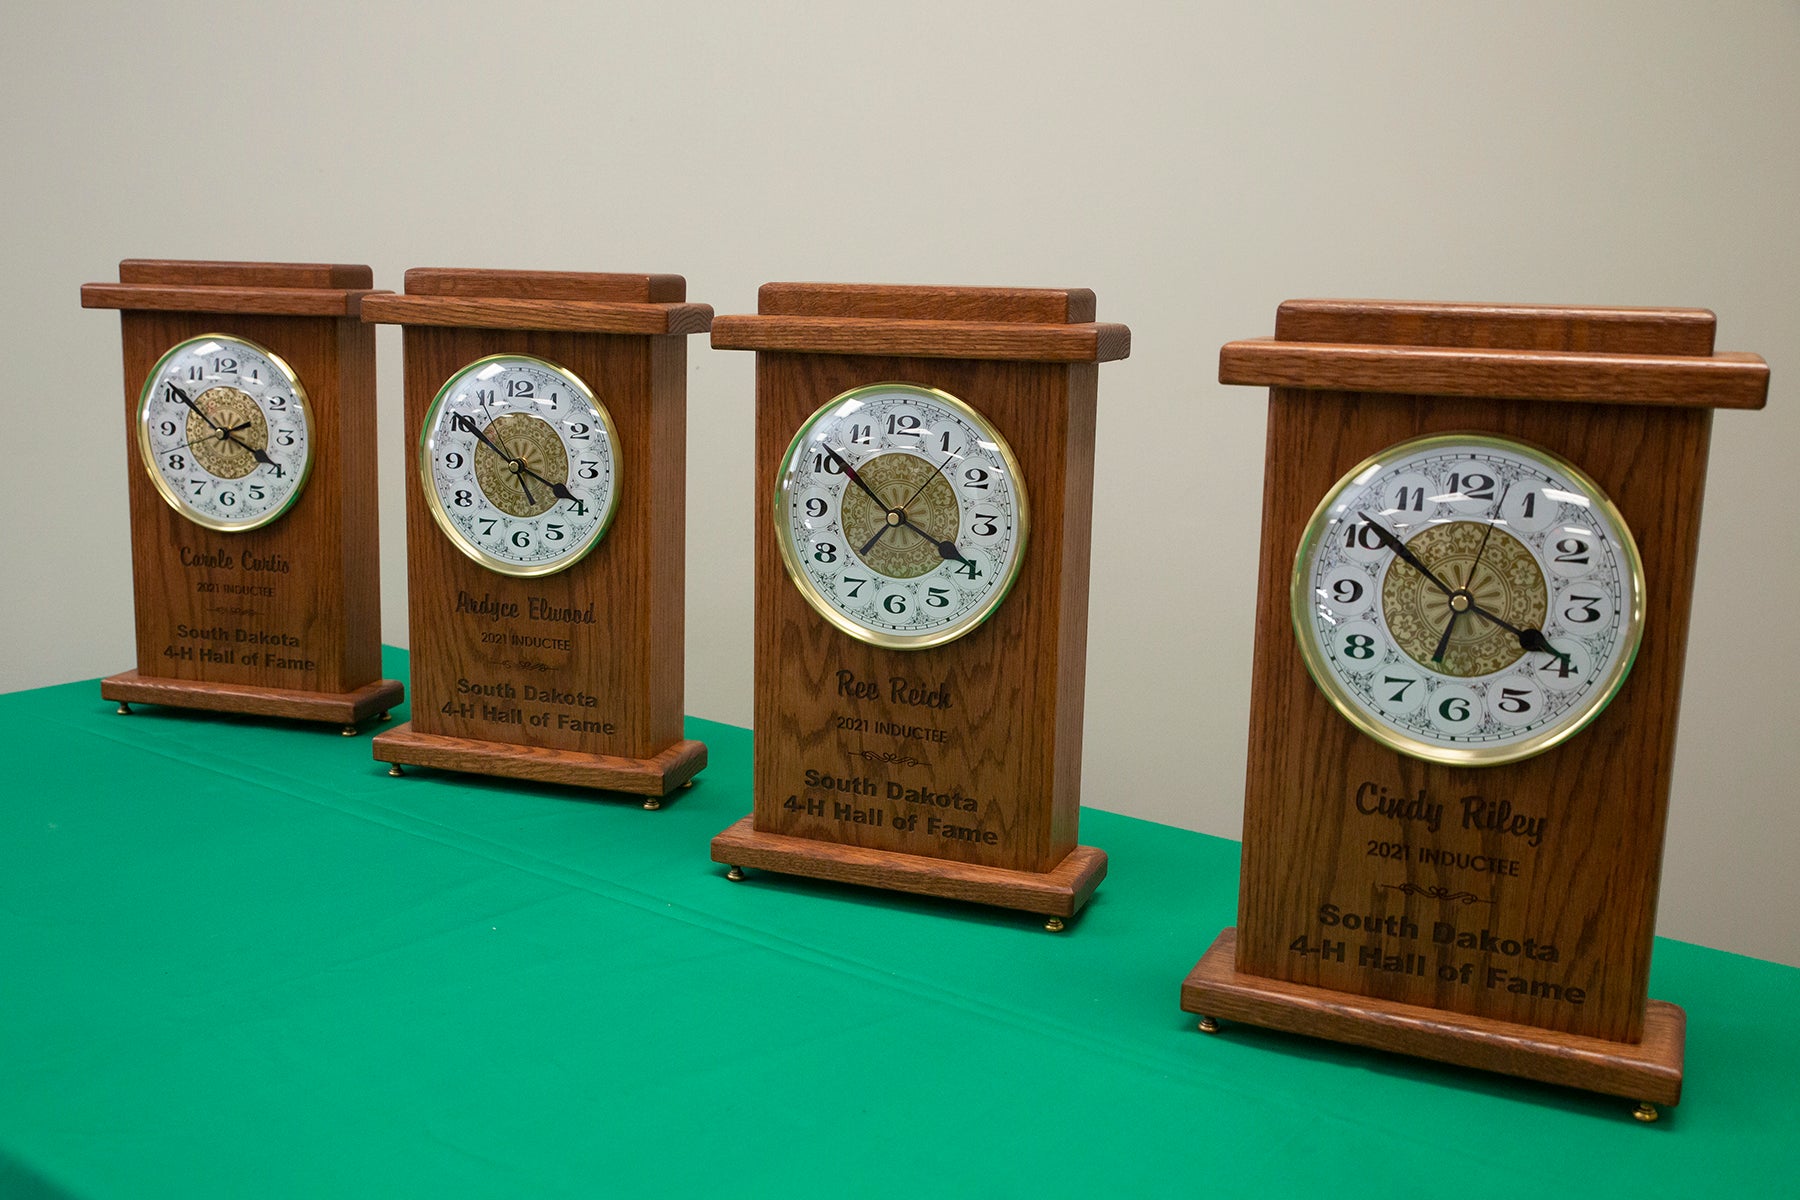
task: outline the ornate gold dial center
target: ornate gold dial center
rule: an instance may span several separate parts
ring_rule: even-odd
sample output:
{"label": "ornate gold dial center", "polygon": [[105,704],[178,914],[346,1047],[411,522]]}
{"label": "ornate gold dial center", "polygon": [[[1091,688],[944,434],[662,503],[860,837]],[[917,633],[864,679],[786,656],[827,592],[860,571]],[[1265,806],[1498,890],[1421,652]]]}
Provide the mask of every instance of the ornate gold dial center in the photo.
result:
{"label": "ornate gold dial center", "polygon": [[[1387,568],[1382,590],[1383,614],[1399,648],[1418,663],[1439,674],[1463,677],[1481,676],[1505,669],[1525,654],[1516,637],[1472,609],[1478,608],[1520,629],[1541,629],[1548,607],[1548,585],[1530,550],[1509,532],[1474,520],[1432,526],[1408,541],[1406,546],[1453,592],[1447,595],[1414,568],[1396,558]],[[1432,658],[1447,626],[1455,620],[1441,662]]]}
{"label": "ornate gold dial center", "polygon": [[474,451],[475,477],[485,496],[497,509],[516,517],[535,517],[559,503],[550,485],[567,483],[568,461],[562,440],[553,427],[541,419],[525,413],[506,413],[496,418],[483,432],[487,440],[502,448],[504,455],[478,441]]}
{"label": "ornate gold dial center", "polygon": [[[960,506],[954,489],[932,462],[905,452],[890,452],[873,457],[856,469],[859,476],[881,499],[880,505],[854,483],[847,486],[842,504],[842,525],[850,547],[871,568],[892,579],[916,578],[936,568],[944,561],[933,540],[955,542],[960,532]],[[882,535],[866,552],[862,549],[879,531]]]}
{"label": "ornate gold dial center", "polygon": [[189,411],[186,433],[195,461],[217,478],[236,479],[245,477],[257,468],[258,463],[251,451],[267,449],[269,428],[262,411],[251,396],[238,388],[222,385],[205,390],[193,400],[199,412]]}

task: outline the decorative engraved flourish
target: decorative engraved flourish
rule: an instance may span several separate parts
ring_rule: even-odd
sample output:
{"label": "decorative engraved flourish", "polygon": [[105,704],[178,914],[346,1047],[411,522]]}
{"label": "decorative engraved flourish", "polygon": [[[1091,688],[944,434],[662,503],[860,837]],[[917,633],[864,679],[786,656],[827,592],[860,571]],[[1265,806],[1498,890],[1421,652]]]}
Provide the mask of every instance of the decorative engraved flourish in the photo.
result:
{"label": "decorative engraved flourish", "polygon": [[1460,902],[1466,906],[1475,903],[1494,904],[1493,899],[1484,899],[1465,891],[1452,892],[1445,886],[1421,886],[1411,882],[1397,885],[1385,884],[1379,886],[1387,890],[1396,890],[1408,895],[1424,896],[1428,898]]}
{"label": "decorative engraved flourish", "polygon": [[860,757],[873,761],[903,766],[928,766],[928,762],[914,758],[900,755],[896,753],[864,750],[858,752]]}

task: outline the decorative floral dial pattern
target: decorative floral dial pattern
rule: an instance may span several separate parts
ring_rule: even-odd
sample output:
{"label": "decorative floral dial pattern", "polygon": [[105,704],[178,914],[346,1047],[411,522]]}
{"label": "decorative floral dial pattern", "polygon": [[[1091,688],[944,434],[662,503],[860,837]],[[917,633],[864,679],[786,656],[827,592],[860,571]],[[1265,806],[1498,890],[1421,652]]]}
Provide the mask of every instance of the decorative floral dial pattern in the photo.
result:
{"label": "decorative floral dial pattern", "polygon": [[160,494],[184,517],[206,527],[230,533],[258,528],[278,519],[298,498],[312,464],[310,413],[304,388],[289,366],[270,350],[242,338],[211,334],[186,340],[168,350],[149,373],[139,398],[137,432],[140,453]]}
{"label": "decorative floral dial pattern", "polygon": [[527,355],[495,355],[472,362],[445,381],[427,412],[421,436],[420,464],[427,497],[440,528],[462,552],[493,571],[520,576],[543,576],[571,567],[603,537],[616,507],[618,483],[617,436],[610,416],[593,392],[576,375],[553,363]]}
{"label": "decorative floral dial pattern", "polygon": [[923,648],[954,640],[978,626],[1002,601],[1021,565],[1028,524],[1025,492],[1010,446],[976,411],[948,393],[908,384],[886,383],[851,390],[827,403],[800,428],[783,459],[774,499],[777,536],[787,571],[810,604],[838,628],[870,643],[896,648]]}
{"label": "decorative floral dial pattern", "polygon": [[1442,674],[1460,677],[1488,675],[1508,668],[1525,653],[1516,636],[1481,613],[1491,614],[1518,628],[1542,628],[1549,596],[1544,577],[1529,549],[1509,533],[1481,522],[1457,521],[1426,527],[1407,547],[1424,560],[1441,581],[1469,592],[1475,608],[1453,626],[1441,661],[1432,662],[1435,647],[1453,612],[1451,598],[1422,574],[1403,565],[1386,570],[1382,588],[1382,611],[1397,646],[1419,664]]}
{"label": "decorative floral dial pattern", "polygon": [[1469,434],[1420,438],[1394,447],[1348,473],[1315,512],[1297,557],[1292,600],[1296,632],[1310,671],[1333,704],[1367,734],[1413,756],[1471,766],[1518,760],[1565,740],[1597,715],[1624,681],[1642,633],[1642,570],[1630,532],[1602,491],[1573,466],[1544,451],[1500,438]]}

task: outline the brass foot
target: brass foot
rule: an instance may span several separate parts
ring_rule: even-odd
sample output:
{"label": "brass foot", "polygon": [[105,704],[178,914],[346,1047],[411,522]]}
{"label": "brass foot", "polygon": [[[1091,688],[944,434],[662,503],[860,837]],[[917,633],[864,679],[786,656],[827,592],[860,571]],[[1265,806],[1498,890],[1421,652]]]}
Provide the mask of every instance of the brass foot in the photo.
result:
{"label": "brass foot", "polygon": [[1641,1123],[1652,1123],[1659,1119],[1660,1114],[1656,1106],[1648,1102],[1640,1102],[1633,1112],[1633,1117]]}
{"label": "brass foot", "polygon": [[1047,919],[1044,924],[1044,930],[1054,933],[1063,931],[1065,927],[1064,921],[1059,917],[1052,916]]}
{"label": "brass foot", "polygon": [[662,800],[658,797],[647,797],[643,802],[643,808],[648,811],[658,811],[662,806]]}
{"label": "brass foot", "polygon": [[1200,1032],[1210,1034],[1217,1034],[1220,1030],[1220,1026],[1216,1019],[1209,1016],[1201,1016],[1197,1027]]}
{"label": "brass foot", "polygon": [[737,866],[730,866],[726,877],[729,881],[736,882],[741,882],[745,880],[746,876],[742,869]]}
{"label": "brass foot", "polygon": [[377,721],[382,722],[388,722],[391,718],[391,714],[387,711],[383,711],[377,715]]}
{"label": "brass foot", "polygon": [[694,778],[690,778],[681,785],[683,789],[691,788],[694,784]]}
{"label": "brass foot", "polygon": [[358,731],[357,727],[353,724],[346,724],[341,729],[342,736],[349,737],[353,737],[357,735]]}
{"label": "brass foot", "polygon": [[393,777],[402,777],[404,773],[400,764],[394,763],[389,766],[388,774]]}
{"label": "brass foot", "polygon": [[132,710],[127,702],[122,701],[118,704],[117,715],[132,715]]}

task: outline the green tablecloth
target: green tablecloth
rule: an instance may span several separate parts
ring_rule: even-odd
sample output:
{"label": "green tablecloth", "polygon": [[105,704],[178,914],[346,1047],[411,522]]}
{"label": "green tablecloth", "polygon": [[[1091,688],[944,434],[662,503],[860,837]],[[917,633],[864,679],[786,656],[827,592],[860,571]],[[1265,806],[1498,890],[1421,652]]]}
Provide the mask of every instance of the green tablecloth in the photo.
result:
{"label": "green tablecloth", "polygon": [[1084,813],[1083,840],[1108,850],[1112,870],[1086,914],[1059,936],[1027,916],[768,876],[733,886],[707,857],[708,838],[748,810],[749,732],[692,720],[712,759],[696,786],[655,814],[631,801],[419,771],[398,780],[335,729],[146,709],[124,719],[89,682],[0,696],[8,752],[0,810],[0,1196],[565,1195],[1258,1195],[1407,1196],[1794,1194],[1800,1130],[1800,971],[1667,940],[1657,943],[1653,992],[1689,1010],[1684,1104],[1643,1127],[1616,1101],[1242,1028],[1207,1039],[1178,1008],[1178,983],[1234,911],[1237,844],[1094,810]]}

